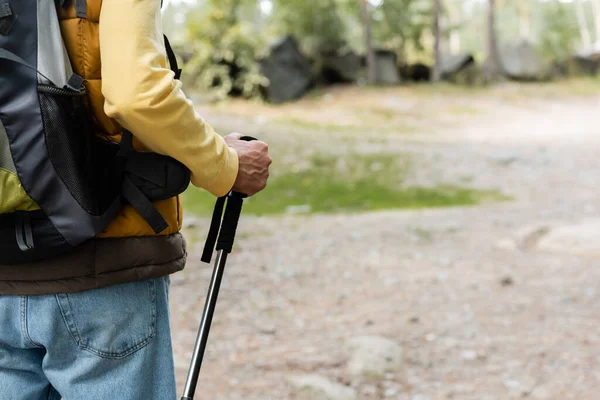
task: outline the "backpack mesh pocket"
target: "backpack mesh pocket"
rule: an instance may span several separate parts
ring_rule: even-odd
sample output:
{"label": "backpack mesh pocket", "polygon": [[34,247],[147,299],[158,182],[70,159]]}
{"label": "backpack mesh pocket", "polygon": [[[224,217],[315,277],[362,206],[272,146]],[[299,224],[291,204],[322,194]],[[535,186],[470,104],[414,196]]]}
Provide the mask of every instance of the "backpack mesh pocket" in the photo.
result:
{"label": "backpack mesh pocket", "polygon": [[115,168],[107,151],[101,144],[99,139],[95,138],[85,100],[85,94],[57,88],[50,86],[39,86],[39,97],[48,153],[56,172],[70,192],[73,197],[85,211],[91,215],[100,216],[107,210],[120,193],[119,181],[115,176]]}

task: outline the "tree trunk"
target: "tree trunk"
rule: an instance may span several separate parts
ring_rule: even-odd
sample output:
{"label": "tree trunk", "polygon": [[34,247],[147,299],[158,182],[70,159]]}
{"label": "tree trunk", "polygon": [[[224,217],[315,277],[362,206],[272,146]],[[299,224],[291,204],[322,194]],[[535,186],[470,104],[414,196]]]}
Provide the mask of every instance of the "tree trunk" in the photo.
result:
{"label": "tree trunk", "polygon": [[499,62],[497,36],[495,26],[495,22],[496,0],[488,0],[488,14],[487,19],[488,27],[487,44],[488,56],[486,61],[485,70],[486,76],[490,81],[497,80],[501,71]]}
{"label": "tree trunk", "polygon": [[600,41],[600,0],[592,0],[593,9],[594,13],[595,28],[596,28],[595,36],[595,40],[596,42]]}
{"label": "tree trunk", "polygon": [[435,60],[433,72],[432,77],[432,81],[437,82],[441,80],[441,36],[440,22],[441,18],[441,0],[434,0],[434,13],[433,32],[435,41],[434,48],[434,56]]}
{"label": "tree trunk", "polygon": [[592,44],[590,31],[588,25],[583,3],[583,0],[576,0],[575,2],[577,19],[581,37],[584,48],[587,48]]}
{"label": "tree trunk", "polygon": [[518,6],[519,8],[519,32],[520,38],[529,41],[531,40],[531,32],[530,11],[530,7],[529,0],[519,0]]}
{"label": "tree trunk", "polygon": [[457,27],[458,27],[461,22],[461,10],[456,5],[453,0],[445,1],[444,5],[447,7],[448,12],[448,16],[449,22],[451,26],[451,30],[449,40],[449,52],[452,54],[456,54],[460,52],[461,48],[461,40],[459,31]]}
{"label": "tree trunk", "polygon": [[373,47],[372,40],[371,17],[368,7],[369,7],[368,0],[359,0],[361,7],[363,23],[363,27],[365,42],[367,50],[367,58],[368,76],[368,80],[369,84],[375,84],[377,81],[377,70],[375,54]]}

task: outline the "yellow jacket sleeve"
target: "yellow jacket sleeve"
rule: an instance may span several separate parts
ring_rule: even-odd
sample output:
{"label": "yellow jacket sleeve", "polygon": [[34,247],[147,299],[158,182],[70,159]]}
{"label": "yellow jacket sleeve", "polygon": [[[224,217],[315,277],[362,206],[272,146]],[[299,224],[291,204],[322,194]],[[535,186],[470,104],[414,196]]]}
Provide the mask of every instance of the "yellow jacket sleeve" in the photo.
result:
{"label": "yellow jacket sleeve", "polygon": [[136,138],[152,151],[173,157],[187,166],[192,172],[192,184],[205,189],[217,196],[225,195],[232,187],[238,174],[238,157],[236,151],[228,147],[223,139],[196,112],[192,103],[183,93],[180,81],[174,78],[174,73],[168,68],[161,24],[160,0],[103,0],[100,20],[100,46],[102,69],[102,92],[105,97],[105,113],[134,134]]}

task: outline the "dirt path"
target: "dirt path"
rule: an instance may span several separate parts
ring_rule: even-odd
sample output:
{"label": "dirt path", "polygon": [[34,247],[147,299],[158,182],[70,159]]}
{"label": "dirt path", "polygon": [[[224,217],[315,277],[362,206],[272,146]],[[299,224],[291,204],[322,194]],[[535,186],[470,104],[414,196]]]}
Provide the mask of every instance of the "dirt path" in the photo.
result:
{"label": "dirt path", "polygon": [[[349,144],[359,151],[411,152],[419,162],[411,179],[422,184],[467,182],[476,188],[499,188],[516,201],[477,207],[412,212],[392,211],[355,215],[261,218],[244,217],[235,254],[230,259],[198,392],[198,399],[282,400],[303,398],[285,380],[295,373],[313,372],[354,387],[361,399],[440,400],[497,400],[522,398],[594,400],[600,398],[600,272],[597,254],[542,250],[537,243],[559,226],[595,219],[600,211],[600,131],[600,98],[590,97],[584,99],[536,100],[522,104],[503,104],[481,115],[464,116],[464,122],[418,136],[387,135],[385,140]],[[181,385],[195,338],[211,268],[200,263],[201,242],[191,251],[187,269],[173,278],[171,296],[177,368]],[[361,335],[376,335],[389,338],[404,347],[404,370],[376,379],[348,377],[346,340]],[[241,119],[232,121],[252,132],[261,128]]]}

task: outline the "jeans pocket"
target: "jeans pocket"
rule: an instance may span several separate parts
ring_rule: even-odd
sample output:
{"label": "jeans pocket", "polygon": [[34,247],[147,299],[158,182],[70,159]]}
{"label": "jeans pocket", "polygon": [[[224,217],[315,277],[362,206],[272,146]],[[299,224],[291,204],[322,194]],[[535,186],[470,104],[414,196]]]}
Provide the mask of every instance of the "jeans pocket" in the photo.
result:
{"label": "jeans pocket", "polygon": [[59,294],[57,297],[64,321],[70,334],[80,348],[104,358],[120,359],[128,356],[147,345],[156,334],[156,280],[149,280],[111,286],[79,293]]}

